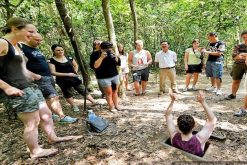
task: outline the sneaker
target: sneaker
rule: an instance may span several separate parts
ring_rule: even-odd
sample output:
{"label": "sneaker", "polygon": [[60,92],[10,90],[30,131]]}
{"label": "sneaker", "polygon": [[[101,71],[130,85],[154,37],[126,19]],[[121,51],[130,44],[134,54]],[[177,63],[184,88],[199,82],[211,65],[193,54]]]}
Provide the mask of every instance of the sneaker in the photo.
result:
{"label": "sneaker", "polygon": [[209,87],[208,87],[204,90],[209,91],[214,91],[216,88],[213,86]]}
{"label": "sneaker", "polygon": [[77,121],[78,119],[77,118],[73,118],[69,116],[66,116],[58,122],[63,123],[73,123]]}
{"label": "sneaker", "polygon": [[173,93],[181,94],[182,93],[178,90],[173,90]]}
{"label": "sneaker", "polygon": [[74,105],[72,108],[74,112],[79,112],[80,110],[77,105]]}
{"label": "sneaker", "polygon": [[234,114],[234,116],[241,117],[246,115],[247,113],[247,111],[242,108],[240,108],[240,110]]}
{"label": "sneaker", "polygon": [[188,88],[186,86],[184,89],[183,87],[183,92],[187,92],[188,90]]}
{"label": "sneaker", "polygon": [[52,114],[52,117],[53,121],[59,121],[60,119],[61,118],[57,115],[56,114]]}
{"label": "sneaker", "polygon": [[195,91],[197,90],[195,86],[192,86],[192,90]]}
{"label": "sneaker", "polygon": [[104,105],[100,102],[96,101],[93,103],[92,102],[92,106],[97,106],[98,105],[100,106]]}
{"label": "sneaker", "polygon": [[111,111],[109,112],[116,113],[119,111],[117,109],[113,108],[109,110]]}
{"label": "sneaker", "polygon": [[217,90],[216,91],[216,95],[222,95],[223,94],[221,90],[219,89]]}
{"label": "sneaker", "polygon": [[228,95],[225,99],[225,100],[229,100],[236,99],[236,98],[237,97],[232,94]]}
{"label": "sneaker", "polygon": [[216,93],[217,92],[217,88],[213,88],[215,89],[211,92],[213,93]]}

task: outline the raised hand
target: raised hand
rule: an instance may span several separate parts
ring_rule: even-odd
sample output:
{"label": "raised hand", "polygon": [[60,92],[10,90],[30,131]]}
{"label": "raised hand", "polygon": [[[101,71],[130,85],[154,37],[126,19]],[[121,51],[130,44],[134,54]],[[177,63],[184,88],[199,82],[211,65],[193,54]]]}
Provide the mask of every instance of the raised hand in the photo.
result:
{"label": "raised hand", "polygon": [[198,102],[202,103],[201,104],[205,102],[205,96],[203,91],[201,90],[199,90],[197,97]]}
{"label": "raised hand", "polygon": [[169,89],[169,95],[172,101],[175,101],[177,99],[176,96],[172,91],[172,89]]}

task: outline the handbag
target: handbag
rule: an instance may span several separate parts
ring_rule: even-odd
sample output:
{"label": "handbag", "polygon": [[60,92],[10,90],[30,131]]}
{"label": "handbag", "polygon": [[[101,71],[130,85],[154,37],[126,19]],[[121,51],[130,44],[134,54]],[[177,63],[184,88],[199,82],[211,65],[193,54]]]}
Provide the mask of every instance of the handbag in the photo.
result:
{"label": "handbag", "polygon": [[96,116],[91,120],[87,118],[86,121],[87,124],[90,129],[90,131],[96,132],[99,133],[106,129],[107,128],[109,124],[107,120],[99,116]]}

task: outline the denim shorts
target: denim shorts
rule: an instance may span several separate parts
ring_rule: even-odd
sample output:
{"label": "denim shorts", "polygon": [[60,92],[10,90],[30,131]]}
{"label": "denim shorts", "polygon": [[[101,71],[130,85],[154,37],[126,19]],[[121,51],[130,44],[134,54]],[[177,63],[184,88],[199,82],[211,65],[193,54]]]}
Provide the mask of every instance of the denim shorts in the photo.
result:
{"label": "denim shorts", "polygon": [[45,101],[43,96],[36,84],[35,86],[22,89],[22,90],[24,93],[24,95],[22,96],[9,96],[5,95],[2,91],[0,98],[1,96],[4,106],[9,110],[14,110],[18,113],[29,112],[33,112],[39,109],[39,105]]}
{"label": "denim shorts", "polygon": [[58,95],[55,88],[55,82],[53,78],[54,77],[48,76],[42,76],[42,78],[40,80],[36,81],[33,82],[38,85],[40,90],[41,90],[42,94],[43,94],[44,98],[48,99],[53,97],[58,96]]}
{"label": "denim shorts", "polygon": [[221,80],[223,73],[223,61],[207,61],[206,66],[206,73],[207,77],[220,78]]}
{"label": "denim shorts", "polygon": [[106,87],[118,85],[120,83],[119,76],[120,75],[116,75],[116,76],[110,78],[102,79],[97,79],[99,85],[104,88]]}

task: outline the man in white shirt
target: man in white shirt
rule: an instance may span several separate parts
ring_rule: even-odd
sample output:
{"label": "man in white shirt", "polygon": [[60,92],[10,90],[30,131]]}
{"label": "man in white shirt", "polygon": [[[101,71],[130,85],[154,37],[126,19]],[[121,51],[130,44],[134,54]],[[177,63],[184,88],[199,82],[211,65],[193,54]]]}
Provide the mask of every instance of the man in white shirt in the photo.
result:
{"label": "man in white shirt", "polygon": [[182,93],[177,90],[176,77],[175,63],[177,62],[177,54],[173,51],[169,50],[169,42],[167,41],[161,41],[160,45],[162,50],[155,54],[155,63],[158,63],[160,69],[159,73],[160,77],[160,90],[159,95],[163,95],[161,94],[165,93],[165,80],[167,76],[171,83],[171,88],[173,91],[173,93]]}

